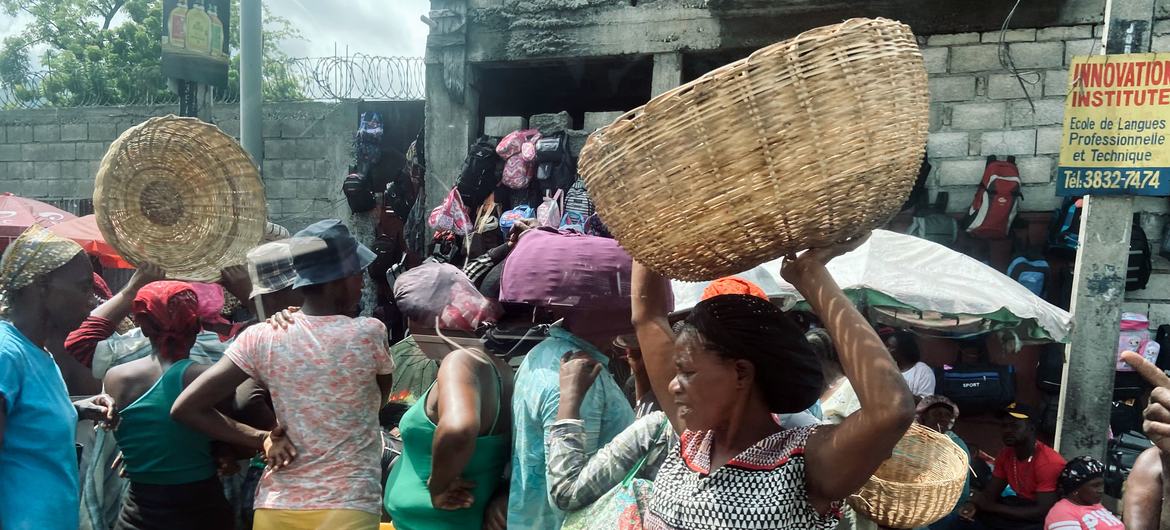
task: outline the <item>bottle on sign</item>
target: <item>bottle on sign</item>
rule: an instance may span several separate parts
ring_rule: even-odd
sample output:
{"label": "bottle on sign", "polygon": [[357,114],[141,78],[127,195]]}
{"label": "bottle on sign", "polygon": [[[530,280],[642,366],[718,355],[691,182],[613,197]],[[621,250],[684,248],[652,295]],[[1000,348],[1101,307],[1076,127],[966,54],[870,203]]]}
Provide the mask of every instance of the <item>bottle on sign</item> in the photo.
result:
{"label": "bottle on sign", "polygon": [[223,23],[218,16],[218,9],[216,5],[208,3],[208,11],[210,22],[209,34],[210,36],[210,51],[212,56],[219,57],[223,55],[224,33]]}
{"label": "bottle on sign", "polygon": [[169,36],[169,44],[174,47],[185,48],[186,17],[188,12],[188,0],[179,0],[171,11],[167,19],[167,32]]}
{"label": "bottle on sign", "polygon": [[211,21],[205,9],[203,0],[194,0],[192,8],[188,11],[186,19],[186,48],[193,52],[206,55],[210,55],[210,31]]}

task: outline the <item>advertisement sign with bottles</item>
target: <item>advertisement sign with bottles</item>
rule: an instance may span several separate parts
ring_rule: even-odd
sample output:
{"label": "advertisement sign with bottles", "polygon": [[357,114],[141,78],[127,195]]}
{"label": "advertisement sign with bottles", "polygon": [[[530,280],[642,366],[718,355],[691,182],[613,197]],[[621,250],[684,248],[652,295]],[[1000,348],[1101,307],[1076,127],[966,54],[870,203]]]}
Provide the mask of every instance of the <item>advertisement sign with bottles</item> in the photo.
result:
{"label": "advertisement sign with bottles", "polygon": [[162,31],[162,62],[163,72],[167,77],[225,88],[228,83],[229,51],[227,37],[229,33],[230,0],[164,0],[164,15]]}

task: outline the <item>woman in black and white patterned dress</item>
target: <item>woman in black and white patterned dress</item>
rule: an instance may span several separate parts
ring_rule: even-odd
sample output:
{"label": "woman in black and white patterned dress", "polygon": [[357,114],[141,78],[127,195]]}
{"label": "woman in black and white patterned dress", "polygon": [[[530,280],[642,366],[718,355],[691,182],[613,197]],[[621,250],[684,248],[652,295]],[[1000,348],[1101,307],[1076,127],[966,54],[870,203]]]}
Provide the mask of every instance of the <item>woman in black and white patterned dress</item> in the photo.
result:
{"label": "woman in black and white patterned dress", "polygon": [[798,327],[772,303],[750,295],[730,294],[713,297],[695,306],[677,337],[666,318],[670,308],[670,282],[636,263],[633,272],[633,319],[654,392],[681,439],[660,469],[645,522],[646,530],[765,529],[831,529],[837,525],[842,500],[859,489],[891,452],[914,418],[914,402],[906,383],[880,339],[827,272],[826,262],[861,245],[862,238],[841,245],[811,250],[785,264],[781,275],[801,292],[832,335],[846,376],[858,395],[862,408],[839,425],[781,429],[771,414],[797,412],[808,408],[821,394],[824,384],[818,360]]}

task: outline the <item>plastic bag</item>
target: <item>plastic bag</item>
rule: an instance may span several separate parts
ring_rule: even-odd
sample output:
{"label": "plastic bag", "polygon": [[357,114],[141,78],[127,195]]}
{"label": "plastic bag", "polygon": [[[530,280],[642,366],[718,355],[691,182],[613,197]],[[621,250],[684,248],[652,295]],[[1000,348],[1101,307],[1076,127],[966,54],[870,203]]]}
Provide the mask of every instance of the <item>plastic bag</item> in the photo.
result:
{"label": "plastic bag", "polygon": [[461,236],[467,235],[472,230],[472,222],[459,194],[457,188],[452,188],[445,200],[431,212],[428,221],[430,227],[439,231],[450,231]]}
{"label": "plastic bag", "polygon": [[546,195],[542,204],[537,208],[536,219],[539,226],[557,228],[560,226],[562,207],[562,191],[558,189],[554,195],[550,196]]}

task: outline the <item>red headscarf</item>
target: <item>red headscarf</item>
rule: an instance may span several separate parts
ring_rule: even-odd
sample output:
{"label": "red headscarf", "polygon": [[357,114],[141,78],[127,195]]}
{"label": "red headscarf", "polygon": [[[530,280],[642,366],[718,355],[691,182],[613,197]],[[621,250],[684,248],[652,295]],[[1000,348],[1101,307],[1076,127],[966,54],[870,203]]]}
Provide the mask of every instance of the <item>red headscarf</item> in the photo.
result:
{"label": "red headscarf", "polygon": [[197,295],[190,285],[184,282],[170,281],[157,281],[140,289],[132,304],[132,316],[146,337],[151,339],[160,357],[173,361],[187,358],[196,336],[200,330],[199,305]]}
{"label": "red headscarf", "polygon": [[94,293],[104,301],[108,300],[113,297],[112,292],[102,277],[96,273],[93,273]]}
{"label": "red headscarf", "polygon": [[752,282],[738,277],[729,276],[714,280],[706,287],[702,295],[701,300],[706,300],[720,295],[735,294],[750,295],[768,301],[768,297],[760,287]]}

